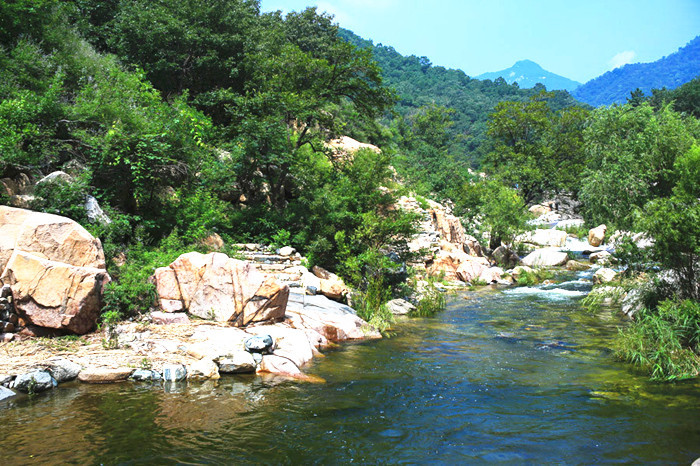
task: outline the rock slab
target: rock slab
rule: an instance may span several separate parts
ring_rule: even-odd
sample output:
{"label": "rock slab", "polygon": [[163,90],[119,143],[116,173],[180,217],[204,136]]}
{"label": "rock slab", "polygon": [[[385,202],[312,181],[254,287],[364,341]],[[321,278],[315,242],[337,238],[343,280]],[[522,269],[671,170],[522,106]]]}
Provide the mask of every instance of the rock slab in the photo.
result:
{"label": "rock slab", "polygon": [[162,310],[168,312],[184,310],[201,318],[223,322],[229,322],[238,327],[244,327],[251,323],[284,318],[289,292],[288,286],[279,284],[275,278],[259,273],[251,263],[229,258],[223,253],[212,253],[205,255],[195,252],[182,255],[167,267],[157,269],[153,277],[155,282],[160,306]]}

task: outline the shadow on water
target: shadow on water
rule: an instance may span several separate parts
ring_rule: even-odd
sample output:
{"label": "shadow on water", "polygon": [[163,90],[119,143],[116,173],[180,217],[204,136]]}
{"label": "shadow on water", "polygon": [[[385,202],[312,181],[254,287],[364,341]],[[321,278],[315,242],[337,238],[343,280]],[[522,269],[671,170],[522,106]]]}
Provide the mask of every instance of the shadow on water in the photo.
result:
{"label": "shadow on water", "polygon": [[226,377],[216,382],[180,385],[165,392],[161,386],[126,384],[107,386],[67,385],[33,399],[24,398],[0,405],[3,420],[0,438],[5,464],[102,463],[106,464],[241,463],[494,463],[687,463],[700,456],[700,386],[697,382],[655,386],[614,359],[608,347],[622,321],[610,309],[595,315],[580,309],[579,301],[591,286],[581,273],[563,277],[559,284],[451,296],[447,310],[434,318],[404,320],[396,326],[394,337],[374,342],[345,345],[315,361],[308,370],[328,381],[324,384],[302,384],[276,378]]}

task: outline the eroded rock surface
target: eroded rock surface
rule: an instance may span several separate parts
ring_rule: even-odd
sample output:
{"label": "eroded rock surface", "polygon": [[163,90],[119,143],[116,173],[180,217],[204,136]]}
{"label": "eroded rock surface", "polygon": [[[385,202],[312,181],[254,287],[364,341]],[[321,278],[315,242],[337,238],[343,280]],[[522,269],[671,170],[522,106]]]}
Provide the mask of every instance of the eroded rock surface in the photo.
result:
{"label": "eroded rock surface", "polygon": [[11,285],[16,308],[22,318],[29,324],[81,334],[88,332],[94,327],[100,312],[103,288],[110,280],[105,267],[105,259],[100,241],[75,222],[64,217],[4,206],[0,206],[0,284]]}
{"label": "eroded rock surface", "polygon": [[166,268],[156,269],[154,276],[160,307],[167,312],[186,311],[201,318],[223,322],[229,322],[241,328],[253,322],[284,319],[289,291],[288,286],[279,284],[275,278],[261,273],[250,263],[230,258],[224,254],[218,253],[204,254],[193,252],[182,255]]}

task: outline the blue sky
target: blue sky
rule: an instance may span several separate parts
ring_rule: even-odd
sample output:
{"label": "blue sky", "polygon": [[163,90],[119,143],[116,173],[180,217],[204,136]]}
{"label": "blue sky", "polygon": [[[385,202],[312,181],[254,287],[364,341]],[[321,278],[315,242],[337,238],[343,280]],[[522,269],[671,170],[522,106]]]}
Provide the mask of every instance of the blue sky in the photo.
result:
{"label": "blue sky", "polygon": [[550,71],[578,81],[584,82],[625,63],[654,61],[675,51],[700,33],[700,0],[424,0],[260,0],[263,11],[281,10],[286,12],[312,6],[333,14],[340,25],[374,42],[392,46],[403,55],[427,56],[435,65],[461,69],[472,76],[509,67],[521,59],[531,59]]}

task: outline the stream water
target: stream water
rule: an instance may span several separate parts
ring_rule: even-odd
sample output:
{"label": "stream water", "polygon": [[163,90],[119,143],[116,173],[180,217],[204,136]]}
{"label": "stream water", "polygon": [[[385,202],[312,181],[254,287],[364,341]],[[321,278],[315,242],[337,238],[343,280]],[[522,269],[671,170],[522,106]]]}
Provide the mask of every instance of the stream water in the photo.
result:
{"label": "stream water", "polygon": [[614,358],[608,349],[612,338],[623,321],[611,310],[592,314],[580,309],[580,299],[591,288],[585,273],[560,277],[562,284],[462,294],[451,297],[446,311],[433,318],[400,321],[392,338],[343,346],[316,360],[307,370],[327,380],[322,384],[297,383],[271,378],[229,376],[217,381],[169,388],[128,383],[107,386],[63,385],[49,393],[0,404],[0,457],[2,464],[122,464],[357,463],[466,463],[559,464],[632,463],[689,464],[700,455],[700,383],[654,384]]}

